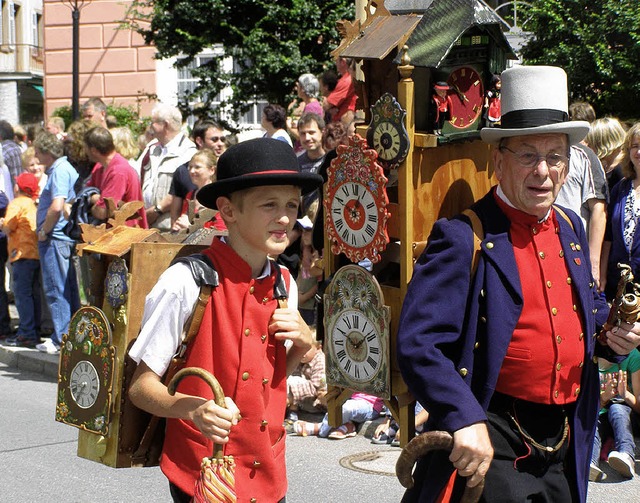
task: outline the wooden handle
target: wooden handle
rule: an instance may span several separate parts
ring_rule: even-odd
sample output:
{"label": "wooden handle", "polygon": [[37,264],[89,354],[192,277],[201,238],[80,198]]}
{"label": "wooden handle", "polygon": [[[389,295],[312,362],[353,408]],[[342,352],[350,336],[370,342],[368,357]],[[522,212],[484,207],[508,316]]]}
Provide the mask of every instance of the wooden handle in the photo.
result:
{"label": "wooden handle", "polygon": [[[215,404],[226,409],[226,407],[224,391],[218,381],[213,374],[204,369],[197,367],[188,367],[182,369],[175,374],[169,383],[167,387],[169,394],[173,396],[180,381],[187,376],[195,376],[200,378],[208,384],[213,392]],[[217,459],[223,459],[223,446],[219,444],[214,444],[213,457]]]}
{"label": "wooden handle", "polygon": [[[453,438],[450,433],[442,431],[431,431],[415,437],[404,447],[400,455],[396,464],[396,475],[402,486],[408,489],[412,488],[414,484],[412,474],[414,466],[418,459],[424,456],[429,452],[435,450],[442,450],[451,451],[453,447]],[[479,484],[474,487],[466,487],[460,503],[476,503],[481,497],[484,487],[484,478]]]}

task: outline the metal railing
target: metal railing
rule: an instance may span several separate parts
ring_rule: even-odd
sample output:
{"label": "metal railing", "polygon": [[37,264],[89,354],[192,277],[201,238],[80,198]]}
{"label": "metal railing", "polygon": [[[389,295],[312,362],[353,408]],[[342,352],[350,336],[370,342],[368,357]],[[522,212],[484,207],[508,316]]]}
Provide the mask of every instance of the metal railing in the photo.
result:
{"label": "metal railing", "polygon": [[0,46],[0,72],[5,73],[29,73],[39,75],[43,75],[44,57],[44,51],[43,47],[30,44],[4,44]]}

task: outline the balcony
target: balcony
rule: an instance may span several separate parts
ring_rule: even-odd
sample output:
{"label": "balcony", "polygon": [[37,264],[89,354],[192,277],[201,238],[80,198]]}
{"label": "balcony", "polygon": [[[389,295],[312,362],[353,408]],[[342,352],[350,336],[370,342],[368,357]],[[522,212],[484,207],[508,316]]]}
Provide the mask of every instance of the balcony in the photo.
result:
{"label": "balcony", "polygon": [[29,44],[14,44],[12,45],[4,44],[0,46],[0,74],[26,74],[30,75],[43,76],[43,72],[44,52],[43,47]]}

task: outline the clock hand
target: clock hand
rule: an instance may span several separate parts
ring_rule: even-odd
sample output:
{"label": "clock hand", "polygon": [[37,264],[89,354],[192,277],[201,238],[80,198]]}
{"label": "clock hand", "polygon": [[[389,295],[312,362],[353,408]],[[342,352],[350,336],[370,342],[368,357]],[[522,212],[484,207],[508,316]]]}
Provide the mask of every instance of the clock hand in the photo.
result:
{"label": "clock hand", "polygon": [[469,102],[469,100],[466,96],[459,88],[456,84],[453,84],[452,86],[458,95],[458,96],[461,101],[465,101]]}

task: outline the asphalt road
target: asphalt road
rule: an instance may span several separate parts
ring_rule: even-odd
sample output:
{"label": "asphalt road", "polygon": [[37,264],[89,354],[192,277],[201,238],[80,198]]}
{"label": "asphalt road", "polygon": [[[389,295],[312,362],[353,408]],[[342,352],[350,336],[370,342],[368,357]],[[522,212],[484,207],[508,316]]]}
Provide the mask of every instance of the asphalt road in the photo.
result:
{"label": "asphalt road", "polygon": [[[75,428],[54,421],[56,384],[54,378],[0,364],[0,394],[2,401],[0,412],[0,502],[22,503],[47,500],[58,503],[149,502],[170,502],[166,480],[158,468],[134,469],[114,469],[76,457],[77,433]],[[338,441],[307,437],[289,436],[287,454],[289,484],[288,503],[359,503],[363,501],[398,502],[404,491],[392,473],[400,448],[373,445],[365,436],[359,435],[354,438]],[[592,503],[609,502],[628,503],[640,501],[640,477],[625,481],[604,466],[608,476],[604,482],[590,485],[588,502]]]}

